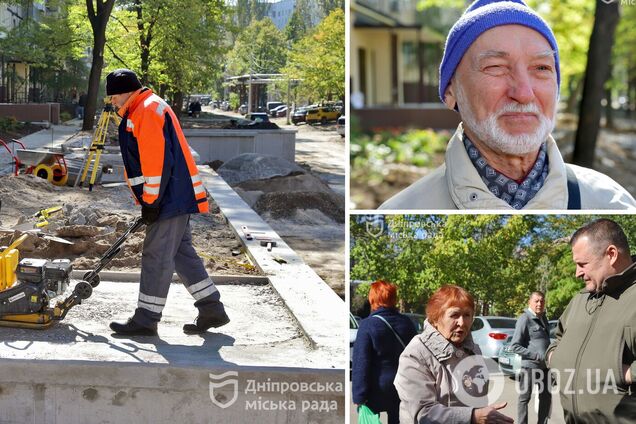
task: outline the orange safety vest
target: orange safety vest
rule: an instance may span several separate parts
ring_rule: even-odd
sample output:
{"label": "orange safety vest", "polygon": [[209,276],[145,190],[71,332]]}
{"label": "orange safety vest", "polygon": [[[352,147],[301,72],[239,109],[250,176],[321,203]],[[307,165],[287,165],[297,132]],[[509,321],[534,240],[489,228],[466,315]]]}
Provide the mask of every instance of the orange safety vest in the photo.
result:
{"label": "orange safety vest", "polygon": [[177,118],[170,106],[148,88],[143,88],[131,96],[119,112],[123,119],[119,127],[119,140],[127,182],[137,202],[148,207],[157,207],[161,209],[159,220],[189,213],[204,213],[209,211],[207,195],[188,145]]}

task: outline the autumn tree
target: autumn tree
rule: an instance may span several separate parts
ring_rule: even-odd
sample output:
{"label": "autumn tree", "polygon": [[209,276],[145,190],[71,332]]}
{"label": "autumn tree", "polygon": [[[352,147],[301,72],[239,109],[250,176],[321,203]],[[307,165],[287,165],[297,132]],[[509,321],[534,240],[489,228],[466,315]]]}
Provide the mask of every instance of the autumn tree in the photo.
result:
{"label": "autumn tree", "polygon": [[229,75],[238,75],[250,73],[278,73],[285,64],[286,50],[287,43],[282,33],[276,27],[269,17],[258,21],[254,20],[239,35],[234,46],[227,56],[226,70]]}
{"label": "autumn tree", "polygon": [[340,9],[336,9],[328,16],[308,35],[295,44],[289,53],[287,65],[283,71],[291,78],[301,80],[299,91],[305,96],[312,98],[344,98],[345,78],[345,27],[344,12]]}

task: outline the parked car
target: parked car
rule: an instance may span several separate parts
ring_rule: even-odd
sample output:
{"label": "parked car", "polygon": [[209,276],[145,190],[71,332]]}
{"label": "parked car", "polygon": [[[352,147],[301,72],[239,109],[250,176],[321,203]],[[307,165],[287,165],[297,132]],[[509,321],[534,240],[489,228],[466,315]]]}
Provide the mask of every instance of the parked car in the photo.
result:
{"label": "parked car", "polygon": [[505,342],[514,332],[516,323],[516,319],[512,318],[493,316],[476,316],[471,327],[471,332],[473,340],[480,348],[484,357],[491,358],[497,360],[501,348]]}
{"label": "parked car", "polygon": [[291,118],[293,125],[297,125],[302,122],[306,122],[306,118],[307,110],[306,108],[297,108],[293,113]]}
{"label": "parked car", "polygon": [[353,347],[356,339],[357,333],[359,326],[359,317],[357,317],[350,313],[349,315],[350,321],[350,358],[349,356],[350,364],[350,371],[351,373],[352,367]]}
{"label": "parked car", "polygon": [[287,114],[288,107],[285,105],[276,109],[276,117],[285,117]]}
{"label": "parked car", "polygon": [[337,121],[336,128],[337,133],[341,135],[341,137],[345,137],[345,123],[346,119],[344,115],[343,115],[339,117]]}
{"label": "parked car", "polygon": [[279,101],[272,101],[266,103],[266,106],[264,111],[271,114],[271,111],[276,108],[282,105],[284,105],[284,103]]}
{"label": "parked car", "polygon": [[[521,363],[522,359],[521,356],[515,353],[510,350],[510,345],[513,336],[511,334],[502,346],[499,355],[499,367],[503,374],[507,375],[513,378],[517,378],[521,368]],[[550,332],[550,343],[554,342],[556,339],[556,327],[559,320],[549,320]]]}
{"label": "parked car", "polygon": [[415,313],[404,313],[402,314],[408,317],[409,317],[415,326],[418,334],[422,332],[423,331],[424,323],[426,319],[426,316],[421,314]]}
{"label": "parked car", "polygon": [[220,106],[221,110],[226,111],[228,111],[230,108],[229,102],[224,100],[224,101],[221,102]]}
{"label": "parked car", "polygon": [[319,123],[324,124],[330,121],[336,121],[340,114],[339,109],[333,106],[324,106],[308,110],[305,119],[308,124]]}
{"label": "parked car", "polygon": [[245,119],[258,122],[270,122],[269,120],[269,116],[264,112],[255,112],[245,115]]}
{"label": "parked car", "polygon": [[272,117],[274,117],[278,116],[278,112],[282,110],[286,111],[287,109],[287,105],[283,104],[271,109],[269,112]]}
{"label": "parked car", "polygon": [[247,114],[247,105],[245,104],[241,104],[239,107],[238,111],[239,113],[244,115]]}

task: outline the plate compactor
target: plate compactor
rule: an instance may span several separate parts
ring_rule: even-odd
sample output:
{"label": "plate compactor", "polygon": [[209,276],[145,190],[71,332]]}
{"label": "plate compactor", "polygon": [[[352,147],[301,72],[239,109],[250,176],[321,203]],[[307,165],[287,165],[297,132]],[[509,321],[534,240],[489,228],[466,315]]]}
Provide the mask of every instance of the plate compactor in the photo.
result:
{"label": "plate compactor", "polygon": [[50,300],[62,295],[70,285],[72,265],[69,259],[57,259],[53,260],[25,258],[18,262],[19,253],[16,248],[28,235],[23,235],[0,253],[0,326],[36,329],[44,329],[49,327],[55,322],[64,319],[69,310],[91,296],[93,290],[100,282],[99,273],[121,250],[122,243],[143,224],[140,216],[102,256],[94,269],[85,273],[81,281],[77,283],[69,296],[50,307]]}

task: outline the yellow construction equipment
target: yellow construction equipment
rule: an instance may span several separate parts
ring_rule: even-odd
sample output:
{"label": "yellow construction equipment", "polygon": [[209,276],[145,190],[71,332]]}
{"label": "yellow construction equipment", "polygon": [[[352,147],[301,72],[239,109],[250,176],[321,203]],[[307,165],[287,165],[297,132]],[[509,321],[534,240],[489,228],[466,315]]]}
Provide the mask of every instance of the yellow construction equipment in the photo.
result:
{"label": "yellow construction equipment", "polygon": [[13,242],[11,245],[4,249],[0,255],[0,292],[13,286],[17,279],[15,272],[19,261],[19,251],[15,248],[24,241],[28,236],[28,234],[24,234]]}
{"label": "yellow construction equipment", "polygon": [[52,306],[53,299],[62,296],[71,283],[72,265],[70,259],[54,259],[24,258],[17,262],[16,248],[28,235],[24,234],[0,253],[0,262],[2,266],[0,294],[0,326],[35,329],[46,329],[56,322],[64,319],[69,310],[91,296],[94,288],[100,283],[99,272],[122,250],[122,246],[128,237],[143,225],[140,216],[101,257],[97,266],[83,275],[82,280],[76,283],[72,291],[66,298],[59,300]]}
{"label": "yellow construction equipment", "polygon": [[117,127],[121,120],[114,110],[113,106],[107,103],[105,98],[105,105],[97,125],[81,175],[76,181],[79,185],[81,187],[85,181],[89,170],[92,165],[92,170],[89,182],[89,191],[91,191],[95,182],[99,165],[100,158],[103,151],[109,124],[112,121]]}
{"label": "yellow construction equipment", "polygon": [[55,206],[40,210],[32,216],[37,219],[37,223],[35,225],[36,228],[41,228],[49,225],[48,218],[54,214],[62,211],[62,206]]}

